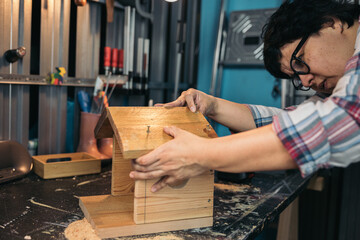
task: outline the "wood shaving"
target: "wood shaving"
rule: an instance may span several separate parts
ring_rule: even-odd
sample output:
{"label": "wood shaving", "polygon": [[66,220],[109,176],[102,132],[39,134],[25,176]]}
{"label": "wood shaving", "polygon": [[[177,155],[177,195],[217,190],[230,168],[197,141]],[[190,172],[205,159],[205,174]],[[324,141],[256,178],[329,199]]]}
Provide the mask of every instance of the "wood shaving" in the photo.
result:
{"label": "wood shaving", "polygon": [[[183,238],[175,236],[176,235],[170,234],[168,235],[161,235],[153,237],[143,238],[137,238],[135,239],[131,238],[134,240],[184,240]],[[126,238],[124,239],[126,240]]]}
{"label": "wood shaving", "polygon": [[214,184],[216,188],[223,190],[225,190],[235,192],[240,192],[248,189],[251,187],[248,185],[232,185],[222,184],[216,183],[218,184]]}
{"label": "wood shaving", "polygon": [[102,240],[97,235],[92,227],[88,221],[84,218],[83,220],[79,220],[71,223],[65,230],[64,234],[65,234],[66,239],[71,240]]}

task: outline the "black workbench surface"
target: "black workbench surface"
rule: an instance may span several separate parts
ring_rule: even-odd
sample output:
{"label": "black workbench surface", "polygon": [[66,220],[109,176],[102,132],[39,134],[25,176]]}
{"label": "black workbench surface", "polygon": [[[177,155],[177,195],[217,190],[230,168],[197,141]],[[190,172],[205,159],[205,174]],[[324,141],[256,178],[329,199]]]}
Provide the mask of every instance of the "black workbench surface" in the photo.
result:
{"label": "black workbench surface", "polygon": [[[111,170],[107,163],[100,174],[45,180],[32,173],[24,178],[11,182],[0,184],[0,239],[65,239],[64,230],[70,223],[85,218],[78,204],[78,197],[95,195],[110,194]],[[265,173],[256,173],[252,179],[242,184],[236,184],[221,182],[215,184],[214,201],[214,223],[212,228],[204,228],[140,236],[128,237],[125,239],[132,239],[162,235],[170,234],[181,239],[252,239],[258,235],[268,223],[274,220],[299,194],[305,188],[308,179],[303,179],[297,170],[292,171]]]}

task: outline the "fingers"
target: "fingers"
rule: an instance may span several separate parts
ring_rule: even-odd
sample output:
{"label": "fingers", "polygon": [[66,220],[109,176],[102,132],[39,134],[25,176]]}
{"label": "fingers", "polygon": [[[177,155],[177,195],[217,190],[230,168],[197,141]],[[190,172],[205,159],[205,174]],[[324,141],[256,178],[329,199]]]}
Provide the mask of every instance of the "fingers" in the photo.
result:
{"label": "fingers", "polygon": [[167,108],[176,107],[180,107],[185,105],[185,102],[183,98],[182,97],[181,95],[179,98],[174,101],[164,104],[163,107]]}
{"label": "fingers", "polygon": [[187,183],[189,179],[181,180],[176,180],[172,181],[172,180],[170,177],[166,183],[171,187],[177,189],[183,188]]}
{"label": "fingers", "polygon": [[185,100],[187,105],[190,110],[190,111],[195,112],[196,112],[197,108],[196,107],[195,100],[194,102],[195,95],[190,92],[189,92],[185,94]]}
{"label": "fingers", "polygon": [[155,107],[162,107],[166,104],[160,103],[158,103],[153,106]]}
{"label": "fingers", "polygon": [[163,150],[164,147],[162,147],[160,146],[152,151],[136,159],[136,163],[141,165],[146,166],[150,165],[160,160],[159,157],[162,155],[160,155]]}
{"label": "fingers", "polygon": [[181,129],[178,128],[174,126],[166,126],[168,127],[164,127],[163,130],[165,133],[175,138]]}
{"label": "fingers", "polygon": [[153,192],[156,192],[164,188],[164,186],[165,188],[167,184],[166,182],[169,177],[170,176],[165,176],[161,178],[154,184],[153,185],[151,188],[152,193]]}
{"label": "fingers", "polygon": [[148,172],[144,172],[132,171],[130,172],[129,177],[133,179],[140,180],[153,179],[158,178],[164,176],[164,171],[160,170],[156,170],[154,171]]}
{"label": "fingers", "polygon": [[187,184],[188,180],[188,179],[183,180],[183,179],[180,180],[175,178],[171,176],[164,176],[158,180],[151,188],[152,193],[153,192],[156,192],[162,189],[168,185],[173,188],[181,188],[185,186]]}
{"label": "fingers", "polygon": [[174,101],[164,104],[155,104],[156,107],[164,107],[166,108],[179,107],[187,105],[190,110],[190,111],[195,112],[197,111],[197,106],[195,102],[195,100],[198,96],[198,91],[194,89],[189,89],[186,91],[182,92],[181,96],[179,97]]}

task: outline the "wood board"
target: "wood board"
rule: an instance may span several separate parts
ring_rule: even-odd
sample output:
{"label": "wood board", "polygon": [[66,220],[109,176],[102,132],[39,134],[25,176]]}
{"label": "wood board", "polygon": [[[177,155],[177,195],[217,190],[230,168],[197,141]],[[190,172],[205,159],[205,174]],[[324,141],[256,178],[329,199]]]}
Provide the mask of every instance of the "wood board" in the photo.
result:
{"label": "wood board", "polygon": [[[47,155],[43,155],[33,156],[34,162],[34,170],[36,174],[45,179],[49,179],[63,177],[67,177],[79,175],[92,174],[101,172],[101,160],[94,157],[84,152],[80,152],[76,153],[56,154]],[[48,163],[46,160],[56,158],[65,158],[70,157],[72,161],[54,162]]]}
{"label": "wood board", "polygon": [[132,200],[133,195],[129,195],[117,196],[105,195],[84,197],[80,197],[79,204],[85,216],[95,230],[99,237],[104,238],[110,238],[124,236],[136,235],[178,230],[213,226],[213,218],[209,217],[178,220],[144,224],[135,224],[132,218],[133,204]]}
{"label": "wood board", "polygon": [[189,180],[185,185],[180,188],[173,188],[168,186],[158,192],[154,193],[150,191],[150,187],[159,179],[151,180],[140,180],[135,182],[134,205],[134,220],[136,224],[150,223],[162,221],[170,221],[182,219],[209,217],[213,217],[213,190],[214,177],[212,171],[208,171],[200,175]]}
{"label": "wood board", "polygon": [[132,159],[126,159],[124,158],[117,142],[116,138],[113,138],[113,147],[112,170],[111,193],[114,196],[133,194],[134,194],[135,183],[134,180],[129,177],[129,174],[132,169],[131,163]]}
{"label": "wood board", "polygon": [[186,107],[165,108],[161,107],[109,107],[104,110],[95,129],[95,138],[113,137],[113,133],[119,143],[119,147],[122,152],[125,159],[133,159],[145,154],[173,138],[162,131],[165,126],[175,126],[201,137],[208,138],[213,138],[217,137],[215,131],[200,112],[193,113]]}

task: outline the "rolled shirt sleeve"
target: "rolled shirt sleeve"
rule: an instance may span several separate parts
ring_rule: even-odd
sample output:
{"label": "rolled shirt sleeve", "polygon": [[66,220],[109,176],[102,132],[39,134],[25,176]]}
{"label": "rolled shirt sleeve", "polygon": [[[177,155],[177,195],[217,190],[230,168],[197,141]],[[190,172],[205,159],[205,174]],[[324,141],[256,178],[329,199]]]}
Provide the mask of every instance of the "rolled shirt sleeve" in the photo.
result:
{"label": "rolled shirt sleeve", "polygon": [[291,156],[296,162],[303,176],[307,176],[320,168],[334,166],[345,167],[352,163],[360,160],[360,114],[359,87],[360,69],[359,53],[348,62],[346,74],[340,79],[332,95],[323,101],[310,102],[306,102],[300,105],[293,111],[283,112],[273,118],[273,128],[276,133]]}

